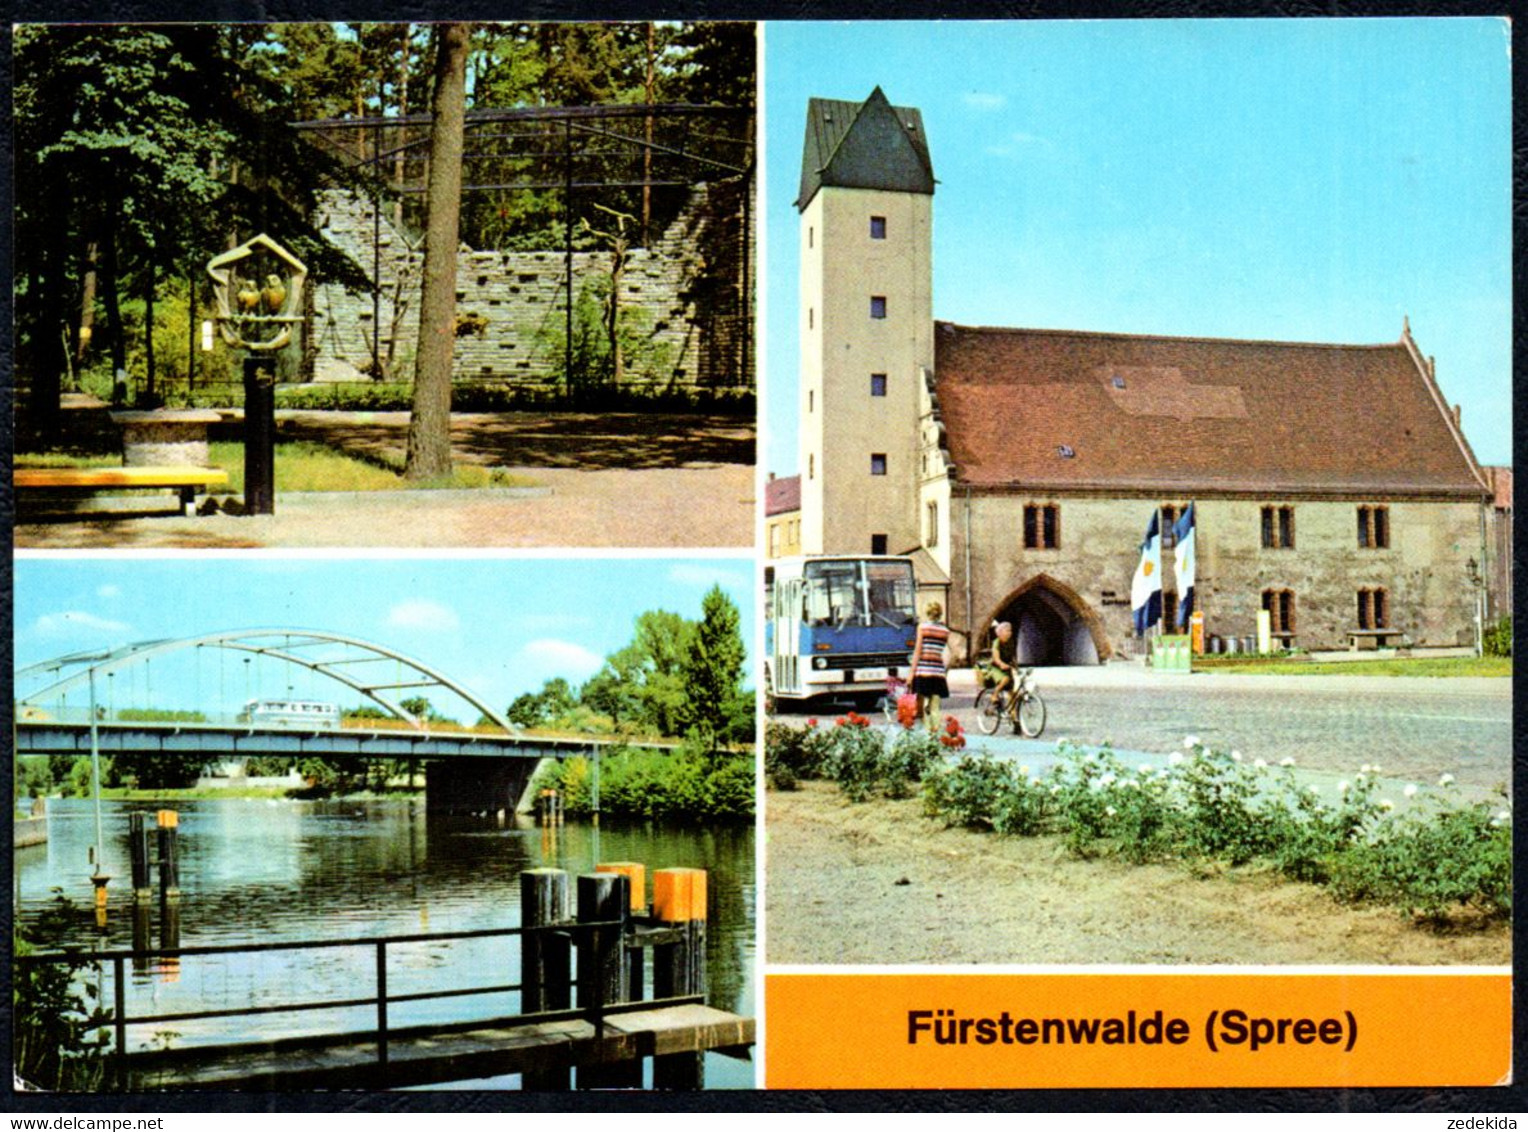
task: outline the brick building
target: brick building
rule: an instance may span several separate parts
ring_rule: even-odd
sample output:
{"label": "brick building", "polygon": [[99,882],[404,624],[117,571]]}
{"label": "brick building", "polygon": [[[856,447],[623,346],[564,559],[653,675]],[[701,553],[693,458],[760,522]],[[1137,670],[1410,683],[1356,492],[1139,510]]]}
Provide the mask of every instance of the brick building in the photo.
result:
{"label": "brick building", "polygon": [[[1014,622],[1026,663],[1091,663],[1136,650],[1129,596],[1141,540],[1154,510],[1169,521],[1193,501],[1197,520],[1197,603],[1212,637],[1255,635],[1258,610],[1269,609],[1277,641],[1306,649],[1378,644],[1474,645],[1482,596],[1472,577],[1493,578],[1501,551],[1489,536],[1493,493],[1408,326],[1393,343],[1346,345],[1227,340],[961,326],[931,317],[933,168],[918,110],[892,106],[878,88],[864,103],[810,100],[801,184],[801,539],[804,552],[913,553],[923,587],[946,593],[947,620],[963,645],[998,618]],[[1171,613],[1176,593],[1169,552],[1163,597]]]}

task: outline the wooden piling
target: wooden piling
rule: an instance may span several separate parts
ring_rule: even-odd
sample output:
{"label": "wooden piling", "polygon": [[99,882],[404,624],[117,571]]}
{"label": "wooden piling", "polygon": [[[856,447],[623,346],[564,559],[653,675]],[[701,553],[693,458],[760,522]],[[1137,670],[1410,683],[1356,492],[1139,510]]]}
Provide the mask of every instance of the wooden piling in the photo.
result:
{"label": "wooden piling", "polygon": [[167,905],[178,904],[180,897],[178,878],[177,846],[178,812],[173,810],[160,810],[157,814],[160,875],[160,902],[162,911]]}
{"label": "wooden piling", "polygon": [[129,846],[131,865],[132,885],[135,904],[145,905],[151,901],[153,893],[150,861],[151,855],[149,833],[144,812],[139,811],[129,814]]}
{"label": "wooden piling", "polygon": [[[570,1006],[571,942],[567,936],[547,931],[530,931],[521,936],[521,1010],[526,1013],[563,1009]],[[559,869],[541,868],[521,872],[521,927],[529,930],[568,921],[568,872]],[[525,1072],[521,1086],[528,1091],[566,1091],[570,1085],[570,1073],[566,1067]]]}
{"label": "wooden piling", "polygon": [[[707,874],[701,869],[671,868],[654,871],[653,919],[682,933],[680,941],[655,946],[653,958],[653,991],[655,999],[707,994],[706,958]],[[654,1057],[653,1084],[656,1089],[699,1089],[704,1087],[704,1055],[697,1052]]]}
{"label": "wooden piling", "polygon": [[[604,862],[596,865],[596,873],[606,873],[626,875],[630,886],[630,903],[629,910],[632,916],[639,917],[646,913],[646,866],[636,862]],[[645,954],[642,945],[626,947],[627,985],[630,1000],[640,1000],[644,998],[645,979]]]}
{"label": "wooden piling", "polygon": [[[624,960],[624,945],[630,906],[630,880],[624,873],[593,873],[577,877],[576,914],[579,923],[612,922],[611,926],[585,929],[580,933],[577,954],[578,1005],[590,1011],[597,1033],[603,1032],[603,1011],[605,1006],[629,1001],[628,966]],[[598,1088],[640,1088],[642,1081],[642,1067],[640,1060],[578,1067],[575,1084],[579,1089]]]}

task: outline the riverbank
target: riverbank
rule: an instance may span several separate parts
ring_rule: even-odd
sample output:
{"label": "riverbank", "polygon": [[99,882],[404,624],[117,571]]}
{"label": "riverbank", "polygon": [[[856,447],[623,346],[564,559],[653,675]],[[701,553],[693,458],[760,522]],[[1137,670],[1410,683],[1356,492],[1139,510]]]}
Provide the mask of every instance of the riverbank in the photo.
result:
{"label": "riverbank", "polygon": [[948,828],[924,816],[919,799],[852,804],[829,782],[805,782],[800,790],[767,794],[767,960],[774,964],[966,964],[1503,965],[1511,962],[1510,927],[1502,923],[1431,929],[1386,908],[1344,906],[1315,885],[1286,882],[1265,868],[1223,868],[1199,874],[1177,865],[1130,865],[1116,860],[1071,860],[1056,837],[1012,838]]}

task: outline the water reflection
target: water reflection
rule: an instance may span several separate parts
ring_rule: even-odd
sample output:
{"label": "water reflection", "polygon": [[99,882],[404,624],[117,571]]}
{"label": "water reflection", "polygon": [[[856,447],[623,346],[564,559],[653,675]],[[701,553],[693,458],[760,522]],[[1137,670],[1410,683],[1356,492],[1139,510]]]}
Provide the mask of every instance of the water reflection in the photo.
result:
{"label": "water reflection", "polygon": [[[106,803],[106,868],[115,875],[106,931],[94,927],[87,855],[94,838],[91,805],[82,799],[50,802],[48,844],[15,852],[15,907],[22,922],[35,926],[61,888],[78,910],[43,943],[45,947],[140,948],[148,941],[186,946],[472,930],[518,926],[519,875],[526,868],[559,867],[575,873],[592,870],[595,832],[580,822],[547,830],[527,822],[496,825],[426,816],[423,800],[308,802],[232,799],[179,802],[179,907],[134,906],[128,873],[128,813],[171,805],[157,802]],[[753,828],[686,829],[606,825],[597,832],[601,859],[641,861],[652,871],[670,866],[708,869],[709,915],[707,942],[711,1003],[752,1016],[755,906]],[[373,949],[355,948],[187,958],[175,973],[162,961],[136,965],[130,976],[129,1015],[369,996],[376,976]],[[517,982],[518,941],[509,937],[392,945],[388,950],[389,995]],[[516,993],[498,993],[396,1005],[389,1012],[394,1025],[487,1017],[519,1010]],[[248,1038],[250,1018],[174,1022],[173,1034],[150,1023],[132,1030],[133,1048]],[[371,1027],[375,1015],[370,1007],[273,1016],[257,1023],[269,1036]],[[751,1066],[708,1057],[708,1084],[751,1085]]]}

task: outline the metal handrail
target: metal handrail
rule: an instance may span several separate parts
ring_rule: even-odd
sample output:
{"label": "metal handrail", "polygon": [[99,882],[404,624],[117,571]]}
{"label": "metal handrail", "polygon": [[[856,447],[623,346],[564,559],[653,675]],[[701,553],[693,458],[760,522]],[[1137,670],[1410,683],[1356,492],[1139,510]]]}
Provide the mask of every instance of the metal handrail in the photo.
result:
{"label": "metal handrail", "polygon": [[[375,1004],[378,1022],[374,1032],[380,1065],[388,1062],[389,1031],[388,1004],[522,990],[520,983],[419,992],[394,996],[387,994],[386,948],[391,945],[463,939],[504,937],[538,933],[585,935],[633,923],[629,920],[571,921],[541,926],[399,934],[335,939],[84,952],[71,950],[12,956],[17,965],[70,962],[77,965],[111,963],[113,970],[113,1019],[115,1055],[120,1081],[126,1083],[127,1026],[149,1023],[263,1015],[325,1009],[351,1009]],[[372,997],[227,1008],[216,1010],[129,1016],[126,1011],[126,963],[139,960],[369,946],[376,949],[375,993]],[[587,1006],[463,1023],[466,1027],[506,1021],[540,1022],[586,1018],[601,1026],[605,1014],[652,1007],[658,1000],[618,1005],[605,1003],[597,998]],[[694,996],[662,1004],[702,1001]],[[603,940],[596,935],[597,948]]]}

